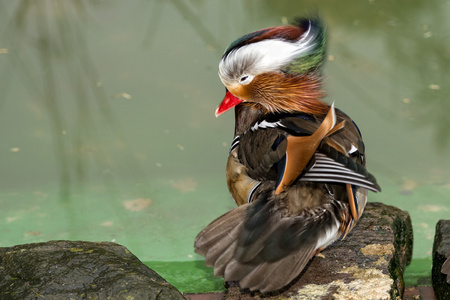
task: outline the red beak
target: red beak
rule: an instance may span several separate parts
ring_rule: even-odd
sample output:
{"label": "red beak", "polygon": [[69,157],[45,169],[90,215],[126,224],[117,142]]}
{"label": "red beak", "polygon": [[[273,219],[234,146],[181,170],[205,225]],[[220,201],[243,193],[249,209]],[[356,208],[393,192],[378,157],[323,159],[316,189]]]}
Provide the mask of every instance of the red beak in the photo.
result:
{"label": "red beak", "polygon": [[235,106],[243,102],[244,101],[236,97],[231,93],[228,90],[223,100],[215,112],[215,116],[217,117]]}

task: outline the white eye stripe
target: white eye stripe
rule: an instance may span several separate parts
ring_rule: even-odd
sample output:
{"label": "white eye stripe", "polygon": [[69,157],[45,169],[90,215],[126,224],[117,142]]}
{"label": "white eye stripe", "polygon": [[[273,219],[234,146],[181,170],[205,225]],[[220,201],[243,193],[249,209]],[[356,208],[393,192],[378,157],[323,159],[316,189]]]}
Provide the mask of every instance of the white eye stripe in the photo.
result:
{"label": "white eye stripe", "polygon": [[273,40],[266,40],[250,44],[233,51],[223,60],[222,59],[219,65],[219,74],[222,79],[226,81],[233,80],[226,75],[230,75],[229,69],[234,69],[234,66],[242,66],[251,58],[257,58],[257,61],[251,65],[251,72],[256,75],[262,73],[276,71],[286,64],[296,56],[297,48],[295,44],[281,40],[271,39]]}
{"label": "white eye stripe", "polygon": [[[293,42],[281,39],[268,39],[245,45],[228,53],[220,62],[219,67],[219,75],[224,84],[230,84],[234,81],[239,80],[245,75],[257,75],[262,73],[278,71],[283,67],[315,46],[315,40],[318,34],[311,30],[311,24],[308,29],[297,42]],[[246,65],[245,70],[237,70],[238,66],[242,68]],[[233,76],[238,76],[237,78]]]}

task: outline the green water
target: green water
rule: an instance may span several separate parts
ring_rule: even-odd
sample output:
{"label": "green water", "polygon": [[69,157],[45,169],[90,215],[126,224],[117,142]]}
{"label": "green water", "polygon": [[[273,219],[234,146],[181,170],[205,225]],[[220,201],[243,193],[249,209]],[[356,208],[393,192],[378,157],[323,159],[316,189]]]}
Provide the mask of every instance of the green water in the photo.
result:
{"label": "green water", "polygon": [[70,1],[42,0],[38,1],[0,1],[0,197],[0,246],[61,239],[103,241],[114,241],[125,246],[183,291],[190,292],[222,289],[221,281],[212,279],[212,271],[202,267],[201,257],[193,253],[193,241],[197,233],[211,221],[234,206],[226,187],[224,169],[233,131],[233,112],[216,119],[213,112],[225,93],[217,74],[217,67],[222,53],[229,43],[241,35],[260,28],[278,25],[302,13],[319,12],[328,25],[328,57],[325,70],[328,98],[357,122],[363,134],[367,149],[369,170],[375,175],[383,189],[382,193],[370,195],[370,200],[397,206],[410,212],[414,226],[415,242],[413,265],[407,270],[410,284],[417,284],[416,278],[428,275],[435,223],[450,216],[449,97],[450,38],[449,29],[450,1],[220,1],[155,0],[127,1]]}

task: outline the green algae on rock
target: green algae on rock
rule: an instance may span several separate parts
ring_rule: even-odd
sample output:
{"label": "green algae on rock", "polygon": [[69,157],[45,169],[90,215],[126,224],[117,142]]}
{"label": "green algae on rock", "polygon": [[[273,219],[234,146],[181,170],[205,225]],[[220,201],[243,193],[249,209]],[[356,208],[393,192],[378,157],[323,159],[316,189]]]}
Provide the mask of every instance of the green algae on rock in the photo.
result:
{"label": "green algae on rock", "polygon": [[139,261],[139,259],[123,246],[108,242],[58,241],[51,241],[44,243],[27,244],[10,247],[0,248],[0,299],[124,299],[128,300],[139,299],[184,299],[180,292],[168,283],[159,275]]}

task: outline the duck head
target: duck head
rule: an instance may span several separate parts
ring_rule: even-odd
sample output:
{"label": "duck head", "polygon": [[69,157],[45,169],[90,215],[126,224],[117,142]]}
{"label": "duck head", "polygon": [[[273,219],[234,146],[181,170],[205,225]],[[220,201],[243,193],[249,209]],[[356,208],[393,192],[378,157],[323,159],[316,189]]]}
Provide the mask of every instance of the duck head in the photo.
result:
{"label": "duck head", "polygon": [[301,112],[315,114],[325,114],[328,110],[328,106],[320,100],[325,96],[322,90],[322,78],[320,70],[325,54],[325,28],[323,24],[317,19],[297,19],[294,24],[263,29],[246,35],[233,42],[227,49],[219,64],[219,76],[226,89],[226,95],[222,102],[216,110],[216,116],[221,114],[239,104],[249,105],[256,109],[261,109],[266,113]]}

